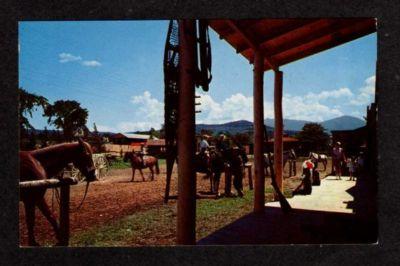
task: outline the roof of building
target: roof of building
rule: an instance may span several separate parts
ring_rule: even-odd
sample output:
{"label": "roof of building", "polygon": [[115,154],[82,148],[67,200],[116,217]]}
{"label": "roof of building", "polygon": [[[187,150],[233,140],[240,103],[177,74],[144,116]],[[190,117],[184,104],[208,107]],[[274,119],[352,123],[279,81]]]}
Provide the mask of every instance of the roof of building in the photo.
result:
{"label": "roof of building", "polygon": [[150,135],[139,134],[123,133],[117,133],[112,136],[112,138],[120,138],[137,139],[141,139],[146,140],[150,139]]}
{"label": "roof of building", "polygon": [[376,31],[376,20],[373,18],[327,18],[325,19],[256,19],[234,20],[227,19],[209,20],[209,25],[219,34],[220,38],[226,40],[229,44],[235,48],[236,52],[241,54],[252,63],[255,49],[260,49],[264,56],[264,70],[276,69],[283,65],[323,51],[367,35]]}

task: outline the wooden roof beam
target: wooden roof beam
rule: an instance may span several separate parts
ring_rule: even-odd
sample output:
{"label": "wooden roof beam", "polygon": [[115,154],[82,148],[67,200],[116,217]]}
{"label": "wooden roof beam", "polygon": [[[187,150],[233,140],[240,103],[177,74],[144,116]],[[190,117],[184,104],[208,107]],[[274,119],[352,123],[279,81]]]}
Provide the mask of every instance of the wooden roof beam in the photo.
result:
{"label": "wooden roof beam", "polygon": [[[265,36],[267,38],[265,38],[261,41],[259,45],[261,46],[270,41],[276,38],[281,38],[292,34],[298,31],[302,31],[306,28],[311,27],[316,24],[321,23],[319,22],[323,21],[327,19],[321,19],[316,21],[314,20],[306,22],[303,23],[305,24],[296,24],[289,27],[286,30]],[[237,49],[237,52],[240,53],[246,52],[251,48],[247,47],[242,47]]]}
{"label": "wooden roof beam", "polygon": [[[271,46],[270,50],[268,47],[265,48],[271,57],[301,45],[331,34],[339,33],[344,28],[348,27],[349,22],[341,20],[331,20],[327,22],[321,23],[321,25],[317,27],[313,27],[313,33],[308,35],[302,36],[297,37],[292,39],[291,42],[287,42],[283,44],[273,48]],[[365,21],[359,20],[352,21],[353,25],[365,24]]]}
{"label": "wooden roof beam", "polygon": [[[255,51],[260,49],[259,45],[251,36],[238,26],[236,22],[232,20],[226,20],[227,24],[240,35],[250,48],[255,52]],[[278,68],[273,62],[269,56],[264,54],[265,61],[271,70],[272,69],[277,70]]]}
{"label": "wooden roof beam", "polygon": [[[336,32],[332,32],[327,35],[286,51],[283,53],[278,55],[274,55],[274,60],[278,61],[280,65],[284,65],[312,55],[329,49],[372,33],[376,31],[375,20],[370,20],[363,23],[356,23],[347,28],[345,28],[341,31]],[[266,67],[265,71],[272,68]],[[290,54],[286,56],[283,54]]]}

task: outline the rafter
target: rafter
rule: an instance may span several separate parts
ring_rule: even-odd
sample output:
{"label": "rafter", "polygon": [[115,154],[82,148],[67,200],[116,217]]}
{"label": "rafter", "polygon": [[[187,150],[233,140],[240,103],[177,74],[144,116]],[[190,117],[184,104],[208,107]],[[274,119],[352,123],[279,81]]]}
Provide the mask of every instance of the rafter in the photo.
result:
{"label": "rafter", "polygon": [[[287,64],[303,58],[329,49],[349,41],[353,40],[371,33],[375,32],[375,25],[373,20],[369,21],[366,21],[355,23],[350,27],[343,28],[329,33],[321,37],[294,47],[279,54],[274,55],[273,59],[281,65]],[[267,70],[272,68],[267,67],[263,70]]]}
{"label": "rafter", "polygon": [[[284,30],[275,32],[276,33],[269,34],[263,39],[261,41],[259,45],[262,46],[266,43],[274,39],[279,38],[284,38],[299,31],[303,31],[305,29],[317,24],[321,21],[323,21],[323,19],[321,19],[321,20],[304,22],[304,24],[300,24],[300,25],[297,23],[293,25],[289,26]],[[250,49],[247,45],[246,47],[241,47],[237,49],[237,53],[242,53],[246,52]]]}
{"label": "rafter", "polygon": [[[239,27],[235,21],[231,20],[226,20],[227,24],[235,31],[236,31],[247,44],[254,52],[260,48],[258,43],[246,32]],[[265,62],[268,64],[269,68],[276,69],[277,69],[278,66],[275,65],[269,56],[264,54]]]}

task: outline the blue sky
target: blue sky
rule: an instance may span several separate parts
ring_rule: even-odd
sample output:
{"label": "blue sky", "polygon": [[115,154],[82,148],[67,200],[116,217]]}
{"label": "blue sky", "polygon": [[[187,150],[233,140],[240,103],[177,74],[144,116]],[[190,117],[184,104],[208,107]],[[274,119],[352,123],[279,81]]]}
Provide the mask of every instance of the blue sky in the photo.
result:
{"label": "blue sky", "polygon": [[[19,85],[30,92],[45,96],[51,102],[60,99],[78,100],[89,111],[88,125],[90,129],[95,121],[99,130],[119,132],[147,130],[151,127],[159,128],[163,120],[163,97],[164,91],[162,62],[168,21],[103,21],[69,22],[20,22],[19,27]],[[281,67],[284,73],[283,90],[283,116],[287,118],[320,121],[344,115],[350,115],[362,118],[368,105],[374,98],[376,53],[376,34],[371,34],[365,37]],[[197,89],[202,104],[198,107],[202,112],[196,116],[197,123],[220,123],[242,119],[252,121],[252,66],[227,43],[219,39],[215,32],[210,30],[213,59],[212,72],[213,77],[208,94]],[[273,72],[265,72],[264,86],[265,90],[265,117],[273,117]],[[34,127],[40,129],[47,125],[40,108],[31,120]]]}

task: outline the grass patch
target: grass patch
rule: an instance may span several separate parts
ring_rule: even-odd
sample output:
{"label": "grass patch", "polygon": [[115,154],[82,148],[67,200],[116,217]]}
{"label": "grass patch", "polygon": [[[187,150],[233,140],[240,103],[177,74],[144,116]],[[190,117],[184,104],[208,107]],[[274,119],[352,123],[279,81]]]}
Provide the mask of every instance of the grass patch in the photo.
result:
{"label": "grass patch", "polygon": [[[122,158],[118,157],[111,163],[110,168],[111,169],[124,169],[131,168],[131,166],[130,162],[124,162]],[[165,159],[159,159],[159,166],[166,164]]]}
{"label": "grass patch", "polygon": [[[177,213],[175,201],[170,203],[158,206],[152,209],[138,212],[117,221],[112,222],[106,225],[91,228],[82,233],[73,235],[70,242],[72,246],[96,246],[94,247],[108,246],[112,247],[119,246],[158,245],[172,245],[176,243],[176,217]],[[196,211],[196,239],[198,240],[225,226],[241,217],[253,211],[254,191],[246,191],[244,198],[222,198],[215,200],[197,200]],[[267,196],[273,193],[273,187],[267,187],[266,192]],[[285,191],[284,195],[291,198],[291,191]]]}

